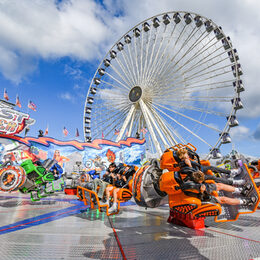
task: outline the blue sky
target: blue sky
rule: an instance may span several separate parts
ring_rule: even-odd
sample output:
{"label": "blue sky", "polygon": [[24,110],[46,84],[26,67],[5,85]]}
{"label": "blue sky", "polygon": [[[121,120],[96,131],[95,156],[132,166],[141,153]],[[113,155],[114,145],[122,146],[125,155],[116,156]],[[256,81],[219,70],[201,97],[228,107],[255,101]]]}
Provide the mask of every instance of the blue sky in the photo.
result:
{"label": "blue sky", "polygon": [[[222,27],[226,34],[231,36],[233,45],[237,48],[244,73],[243,80],[246,90],[242,95],[242,100],[246,109],[238,112],[240,126],[232,130],[231,134],[235,143],[235,147],[243,153],[259,156],[258,148],[260,143],[260,91],[258,80],[260,54],[258,50],[260,45],[260,23],[259,19],[260,3],[256,0],[209,1],[197,0],[163,0],[159,1],[151,0],[138,1],[116,0],[106,0],[102,1],[84,0],[59,1],[49,0],[11,0],[0,2],[0,93],[2,97],[5,87],[12,103],[18,93],[22,105],[22,111],[28,112],[27,103],[31,99],[37,106],[37,112],[30,110],[31,117],[37,120],[35,125],[31,127],[30,136],[36,136],[39,129],[45,130],[49,125],[49,135],[58,139],[74,139],[76,128],[80,130],[80,138],[84,139],[82,127],[84,102],[90,82],[99,63],[113,44],[127,31],[132,27],[143,20],[159,13],[176,10],[191,11],[210,18]],[[65,125],[69,132],[68,138],[63,137],[62,130]]]}

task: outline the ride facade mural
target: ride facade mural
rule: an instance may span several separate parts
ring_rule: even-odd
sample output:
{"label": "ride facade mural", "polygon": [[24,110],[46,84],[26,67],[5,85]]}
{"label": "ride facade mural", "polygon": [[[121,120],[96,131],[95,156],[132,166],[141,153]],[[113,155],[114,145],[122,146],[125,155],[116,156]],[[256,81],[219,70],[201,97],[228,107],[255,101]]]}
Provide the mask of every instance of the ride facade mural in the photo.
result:
{"label": "ride facade mural", "polygon": [[17,164],[19,164],[29,159],[33,161],[42,160],[49,158],[55,159],[62,168],[66,171],[72,171],[73,165],[78,161],[82,162],[82,167],[89,171],[92,170],[96,170],[102,173],[108,166],[111,162],[137,165],[141,165],[141,160],[144,159],[144,154],[145,150],[144,146],[145,140],[141,140],[133,138],[129,138],[125,141],[121,141],[117,143],[106,140],[96,140],[91,143],[87,143],[76,141],[70,141],[64,142],[52,138],[46,137],[35,138],[29,137],[24,138],[17,136],[0,135],[0,160],[3,164],[7,161],[11,161]]}

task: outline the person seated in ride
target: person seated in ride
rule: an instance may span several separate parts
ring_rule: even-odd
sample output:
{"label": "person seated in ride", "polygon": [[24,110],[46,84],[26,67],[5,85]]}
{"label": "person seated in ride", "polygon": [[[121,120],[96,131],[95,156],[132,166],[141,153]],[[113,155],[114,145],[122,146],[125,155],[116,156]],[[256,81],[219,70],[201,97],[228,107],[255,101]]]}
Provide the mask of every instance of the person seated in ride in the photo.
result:
{"label": "person seated in ride", "polygon": [[97,178],[100,178],[100,173],[98,172],[94,169],[94,170],[87,171],[87,173],[90,177],[90,180],[93,180]]}
{"label": "person seated in ride", "polygon": [[52,172],[55,179],[56,180],[61,178],[63,171],[62,167],[57,163],[53,165],[50,169],[51,173]]}
{"label": "person seated in ride", "polygon": [[118,168],[115,181],[114,184],[114,186],[108,186],[106,189],[106,200],[105,205],[109,205],[110,193],[112,189],[113,191],[113,205],[109,208],[108,212],[111,213],[116,212],[118,208],[117,200],[117,196],[118,192],[121,188],[128,188],[128,183],[132,176],[134,175],[135,171],[134,167],[129,165],[123,166],[121,163]]}
{"label": "person seated in ride", "polygon": [[[116,168],[117,168],[115,163],[111,163],[102,178],[103,179],[97,179],[99,178],[94,179],[93,183],[93,187],[92,191],[96,192],[98,193],[97,194],[98,198],[102,199],[104,194],[105,188],[106,190],[107,185],[112,184],[113,184],[115,177],[116,177],[115,172]],[[99,185],[99,189],[98,192],[97,192],[97,188]]]}
{"label": "person seated in ride", "polygon": [[241,199],[235,198],[231,198],[224,196],[218,196],[216,197],[212,195],[212,191],[225,191],[230,192],[234,194],[241,194],[246,196],[250,190],[247,185],[243,187],[236,187],[229,185],[221,183],[205,183],[205,174],[199,170],[191,173],[191,180],[184,183],[181,188],[185,195],[199,198],[202,201],[207,201],[215,203],[225,204],[232,205],[248,205],[248,206],[252,205],[256,202],[257,198],[256,197],[252,197]]}
{"label": "person seated in ride", "polygon": [[[231,169],[231,170],[213,166],[203,166],[197,162],[194,161],[190,159],[189,153],[187,149],[185,148],[179,148],[181,149],[177,150],[176,154],[179,158],[181,161],[179,164],[180,168],[184,169],[186,173],[196,170],[200,170],[207,174],[207,171],[210,170],[215,173],[222,173],[227,174],[231,177],[235,177],[235,176],[240,174],[241,172],[241,168],[235,169]],[[223,180],[225,183],[225,179],[221,178],[222,179],[221,183]],[[189,169],[189,168],[193,168],[194,170]],[[219,177],[219,181],[220,183],[220,178]],[[214,178],[214,177],[215,176],[211,177]]]}

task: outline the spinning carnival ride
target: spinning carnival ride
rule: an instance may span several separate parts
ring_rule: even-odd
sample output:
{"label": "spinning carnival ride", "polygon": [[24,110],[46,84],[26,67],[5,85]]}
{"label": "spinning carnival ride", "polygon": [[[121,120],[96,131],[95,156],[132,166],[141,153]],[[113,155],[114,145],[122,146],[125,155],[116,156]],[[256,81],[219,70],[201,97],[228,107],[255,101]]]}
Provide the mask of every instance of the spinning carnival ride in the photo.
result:
{"label": "spinning carnival ride", "polygon": [[[210,151],[211,156],[216,158],[220,156],[219,149],[222,144],[231,142],[229,131],[231,127],[237,126],[236,111],[243,107],[240,98],[240,92],[244,91],[241,78],[242,72],[237,51],[232,46],[230,38],[225,35],[222,28],[209,19],[194,13],[180,12],[169,12],[152,17],[138,24],[121,37],[108,52],[99,66],[92,80],[87,96],[84,109],[84,126],[85,140],[90,143],[92,139],[103,138],[117,141],[130,136],[141,138],[145,137],[150,152],[161,155],[165,149],[180,143],[191,143],[205,151]],[[217,140],[213,144],[211,140]]]}

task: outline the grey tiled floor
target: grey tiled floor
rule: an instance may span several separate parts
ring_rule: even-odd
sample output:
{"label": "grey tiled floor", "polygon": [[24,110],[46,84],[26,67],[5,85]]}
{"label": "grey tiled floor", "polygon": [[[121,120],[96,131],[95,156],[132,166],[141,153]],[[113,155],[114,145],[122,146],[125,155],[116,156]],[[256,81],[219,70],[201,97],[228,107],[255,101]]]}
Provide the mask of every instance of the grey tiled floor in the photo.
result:
{"label": "grey tiled floor", "polygon": [[95,210],[91,211],[87,208],[73,196],[66,196],[61,193],[38,202],[31,202],[28,196],[17,193],[0,193],[0,259],[143,259],[222,259],[254,259],[260,256],[260,210],[253,214],[240,216],[237,222],[216,223],[211,219],[207,219],[205,223],[207,227],[202,230],[193,230],[166,223],[169,211],[166,206],[155,209],[144,209],[134,205],[127,205],[122,207],[122,211],[119,215],[109,217]]}

